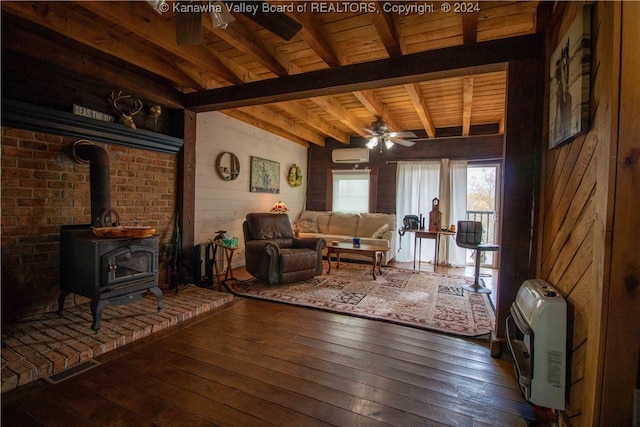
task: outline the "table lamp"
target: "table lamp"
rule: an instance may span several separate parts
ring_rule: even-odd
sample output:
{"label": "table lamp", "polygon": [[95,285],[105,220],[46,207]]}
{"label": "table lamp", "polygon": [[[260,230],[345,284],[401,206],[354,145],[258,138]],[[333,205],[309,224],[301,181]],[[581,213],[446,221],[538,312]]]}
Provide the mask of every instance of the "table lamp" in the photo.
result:
{"label": "table lamp", "polygon": [[272,207],[271,212],[274,213],[286,213],[290,210],[289,209],[284,202],[280,201],[279,201]]}

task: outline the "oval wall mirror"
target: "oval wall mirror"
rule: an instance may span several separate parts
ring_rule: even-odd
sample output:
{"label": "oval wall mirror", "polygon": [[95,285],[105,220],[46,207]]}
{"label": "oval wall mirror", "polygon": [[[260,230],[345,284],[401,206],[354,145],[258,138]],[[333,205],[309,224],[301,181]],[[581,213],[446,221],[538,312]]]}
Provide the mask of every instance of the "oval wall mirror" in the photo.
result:
{"label": "oval wall mirror", "polygon": [[216,163],[216,168],[217,172],[221,179],[228,181],[234,180],[238,177],[240,170],[239,160],[236,155],[230,152],[222,152],[217,156]]}

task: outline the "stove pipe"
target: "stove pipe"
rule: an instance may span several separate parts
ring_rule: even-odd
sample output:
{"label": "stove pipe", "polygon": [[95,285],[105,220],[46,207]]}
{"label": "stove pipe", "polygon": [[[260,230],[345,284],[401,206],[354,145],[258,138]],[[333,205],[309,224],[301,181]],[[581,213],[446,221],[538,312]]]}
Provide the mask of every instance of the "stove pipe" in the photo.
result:
{"label": "stove pipe", "polygon": [[110,169],[108,153],[105,148],[92,144],[78,144],[74,145],[74,154],[80,161],[89,162],[90,168],[90,186],[91,208],[91,225],[94,227],[101,227],[105,226],[104,221],[105,214],[113,212],[110,207]]}

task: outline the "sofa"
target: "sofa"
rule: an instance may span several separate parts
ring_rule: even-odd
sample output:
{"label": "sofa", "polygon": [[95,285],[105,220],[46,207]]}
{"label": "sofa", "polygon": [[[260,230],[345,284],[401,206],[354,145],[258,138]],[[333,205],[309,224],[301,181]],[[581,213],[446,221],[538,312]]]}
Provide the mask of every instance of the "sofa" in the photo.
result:
{"label": "sofa", "polygon": [[[368,213],[355,214],[349,213],[318,211],[303,211],[293,225],[296,232],[300,237],[313,237],[325,239],[328,246],[333,241],[352,242],[354,237],[359,237],[361,244],[370,244],[388,247],[390,250],[383,254],[382,264],[386,265],[395,255],[397,233],[396,214]],[[341,259],[346,258],[370,261],[370,257],[354,254],[342,254]],[[326,248],[324,254],[326,255]]]}

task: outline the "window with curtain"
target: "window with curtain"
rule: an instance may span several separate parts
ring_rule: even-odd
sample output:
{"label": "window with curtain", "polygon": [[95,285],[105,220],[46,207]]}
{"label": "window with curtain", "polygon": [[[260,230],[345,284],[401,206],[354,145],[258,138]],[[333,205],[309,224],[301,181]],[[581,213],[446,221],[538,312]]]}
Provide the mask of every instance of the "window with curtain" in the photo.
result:
{"label": "window with curtain", "polygon": [[370,184],[370,170],[332,170],[332,205],[331,210],[341,212],[360,213],[365,212],[369,212]]}
{"label": "window with curtain", "polygon": [[[439,209],[442,213],[442,225],[456,224],[457,220],[466,219],[466,161],[449,161],[449,159],[443,159],[439,161],[428,161],[398,162],[397,173],[397,189],[396,210],[399,223],[398,227],[402,227],[402,218],[406,215],[422,215],[428,218],[429,213],[432,208],[432,199],[436,197],[440,200]],[[418,250],[416,257],[423,261],[433,262],[434,252],[434,241],[430,239],[423,239],[421,252],[415,247],[413,235],[408,234],[401,238],[401,248],[397,251],[396,259],[400,262],[408,262],[414,260],[414,252]],[[464,266],[465,252],[457,247],[454,242],[444,238],[440,248],[439,263],[455,266]]]}

